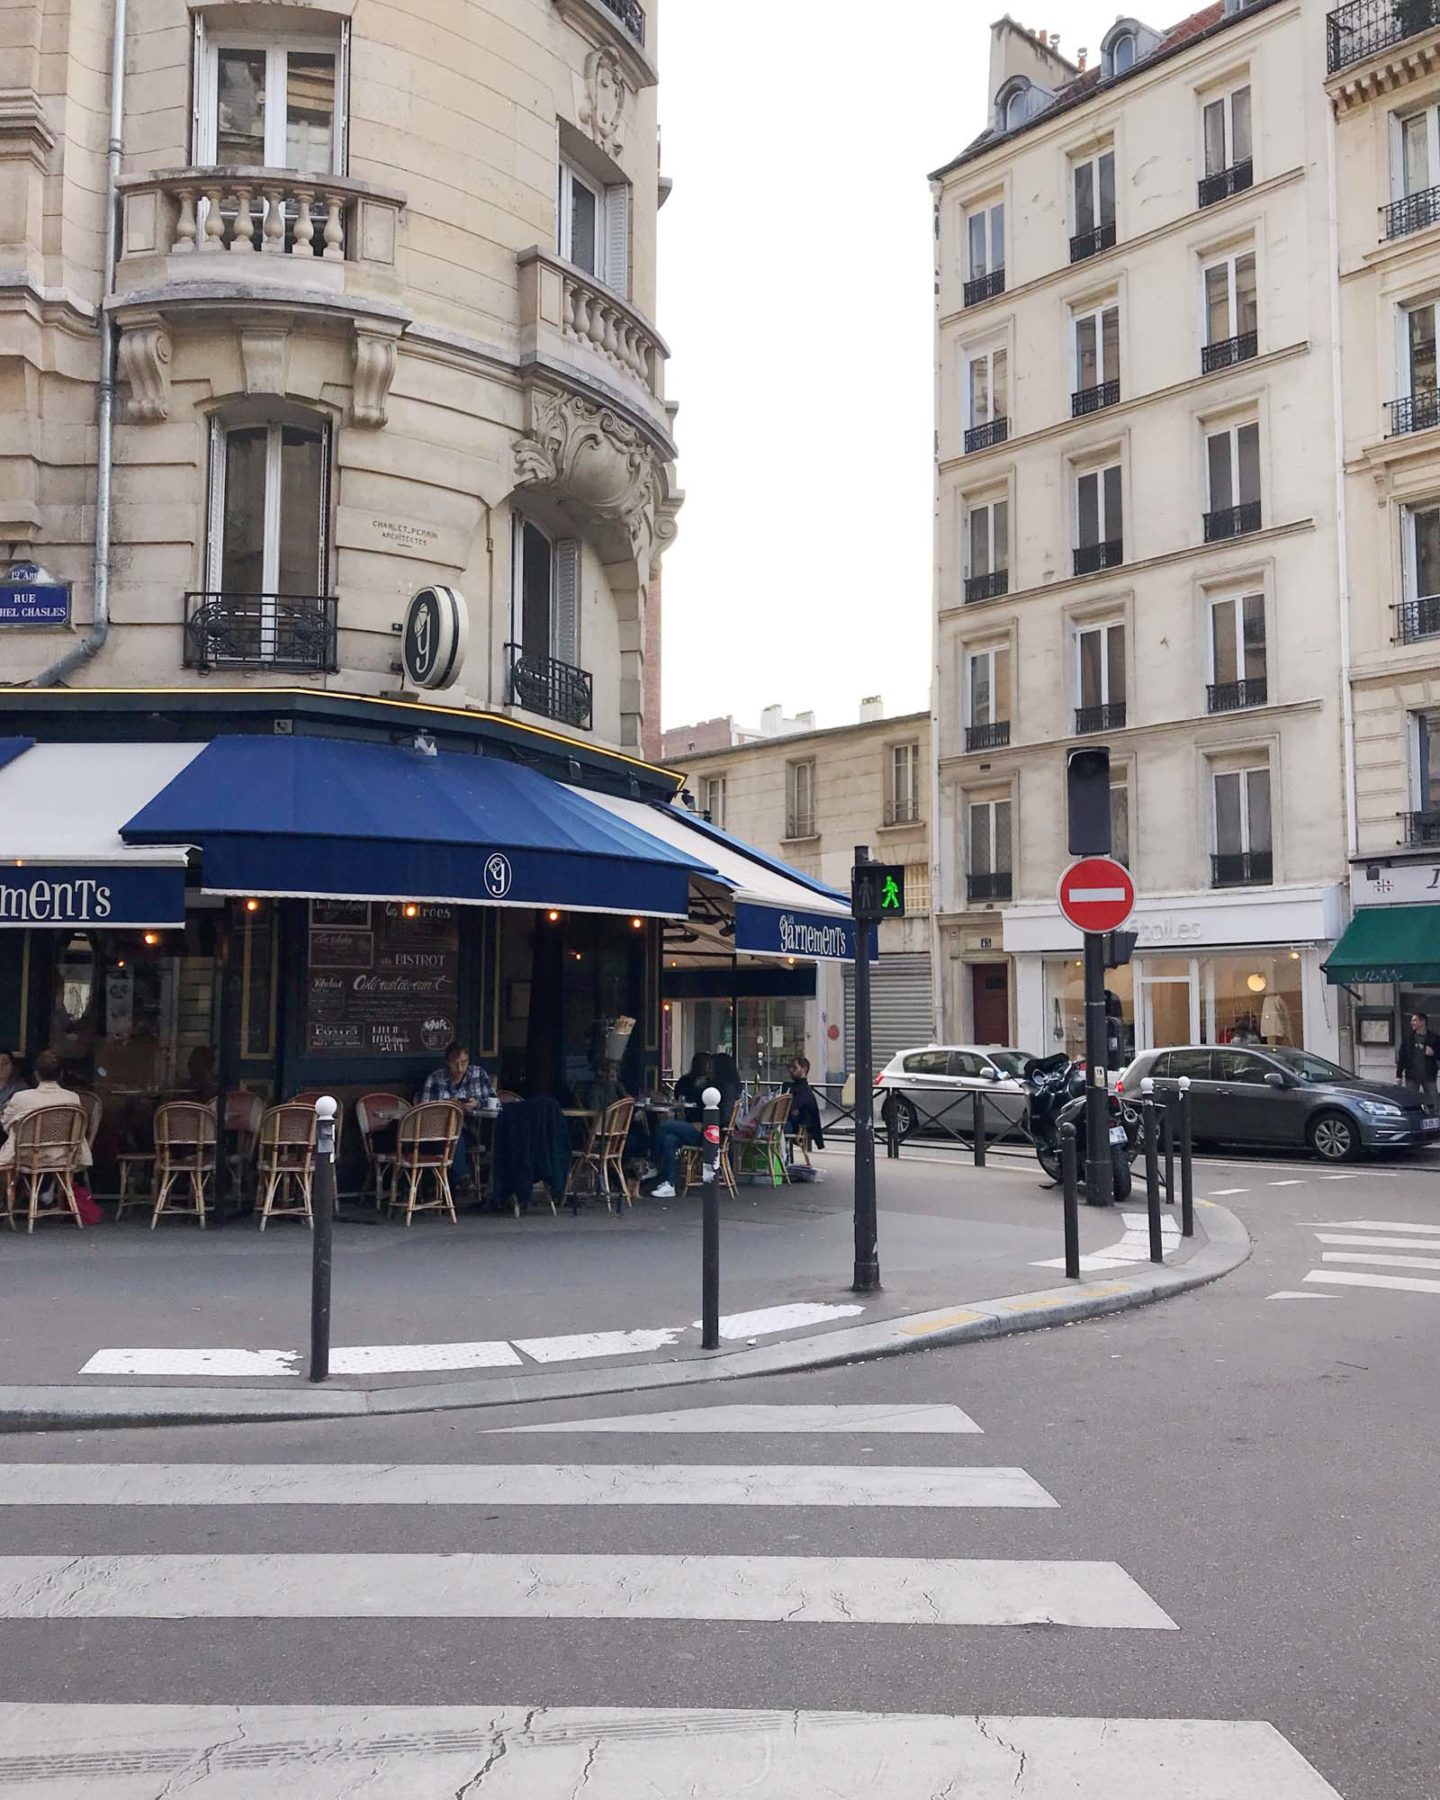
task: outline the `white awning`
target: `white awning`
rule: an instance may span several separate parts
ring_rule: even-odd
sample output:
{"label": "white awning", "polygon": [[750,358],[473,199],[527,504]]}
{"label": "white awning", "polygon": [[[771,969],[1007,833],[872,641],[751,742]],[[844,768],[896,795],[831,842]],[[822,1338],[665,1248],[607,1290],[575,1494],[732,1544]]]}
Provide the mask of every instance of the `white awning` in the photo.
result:
{"label": "white awning", "polygon": [[187,854],[185,846],[127,846],[118,830],[201,752],[204,744],[100,743],[36,743],[0,770],[0,863],[73,863],[184,867]]}

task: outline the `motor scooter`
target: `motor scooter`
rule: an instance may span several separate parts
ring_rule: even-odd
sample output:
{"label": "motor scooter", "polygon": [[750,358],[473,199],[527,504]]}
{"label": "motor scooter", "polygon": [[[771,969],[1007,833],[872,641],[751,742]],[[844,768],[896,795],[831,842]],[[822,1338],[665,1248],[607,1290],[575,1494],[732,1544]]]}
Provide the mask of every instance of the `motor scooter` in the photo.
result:
{"label": "motor scooter", "polygon": [[[1058,1184],[1062,1179],[1060,1128],[1069,1123],[1075,1127],[1078,1181],[1084,1187],[1087,1135],[1084,1065],[1061,1053],[1028,1063],[1023,1073],[1030,1089],[1029,1128],[1036,1147],[1037,1160],[1049,1179]],[[1112,1198],[1120,1203],[1130,1197],[1133,1184],[1131,1167],[1139,1148],[1140,1122],[1138,1113],[1111,1092],[1107,1096],[1112,1174]]]}

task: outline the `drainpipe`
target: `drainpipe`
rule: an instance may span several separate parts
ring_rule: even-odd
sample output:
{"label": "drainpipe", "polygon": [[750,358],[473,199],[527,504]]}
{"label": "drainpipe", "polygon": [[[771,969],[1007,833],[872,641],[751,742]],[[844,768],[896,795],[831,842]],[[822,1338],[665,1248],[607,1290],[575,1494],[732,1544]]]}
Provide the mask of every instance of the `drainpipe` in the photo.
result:
{"label": "drainpipe", "polygon": [[118,183],[121,171],[126,39],[127,0],[113,0],[110,118],[104,198],[105,210],[104,260],[99,326],[98,433],[92,624],[87,636],[29,683],[37,688],[59,685],[71,671],[93,659],[105,644],[110,628],[109,605],[116,348],[116,329],[107,302],[113,291],[118,249]]}
{"label": "drainpipe", "polygon": [[[1346,448],[1343,394],[1343,357],[1341,337],[1341,294],[1339,264],[1337,136],[1333,105],[1325,104],[1327,142],[1328,206],[1328,248],[1330,275],[1332,387],[1336,482],[1335,512],[1338,583],[1344,769],[1343,774],[1348,859],[1358,857],[1358,832],[1355,758],[1355,728],[1351,673],[1350,593],[1345,459]],[[1348,890],[1349,866],[1346,873]]]}

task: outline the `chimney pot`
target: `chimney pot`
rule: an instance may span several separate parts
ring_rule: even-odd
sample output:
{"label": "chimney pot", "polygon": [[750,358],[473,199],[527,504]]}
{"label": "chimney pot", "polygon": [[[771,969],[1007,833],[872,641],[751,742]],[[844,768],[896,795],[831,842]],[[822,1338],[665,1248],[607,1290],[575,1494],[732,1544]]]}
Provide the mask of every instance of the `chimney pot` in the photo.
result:
{"label": "chimney pot", "polygon": [[1088,54],[1088,48],[1082,47],[1077,50],[1077,67],[1079,72],[1084,72],[1086,69]]}

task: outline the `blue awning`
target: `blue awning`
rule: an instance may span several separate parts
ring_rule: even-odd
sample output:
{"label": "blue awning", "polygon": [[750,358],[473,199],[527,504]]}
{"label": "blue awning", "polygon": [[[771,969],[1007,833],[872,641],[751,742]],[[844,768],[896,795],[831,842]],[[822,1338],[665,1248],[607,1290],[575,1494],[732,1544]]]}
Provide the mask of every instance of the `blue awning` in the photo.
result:
{"label": "blue awning", "polygon": [[0,769],[4,767],[33,747],[35,742],[33,738],[18,736],[0,737]]}
{"label": "blue awning", "polygon": [[127,844],[190,844],[202,850],[202,886],[208,892],[539,907],[684,918],[691,874],[714,875],[707,864],[634,827],[528,766],[487,758],[330,738],[237,736],[218,738],[121,828]]}

